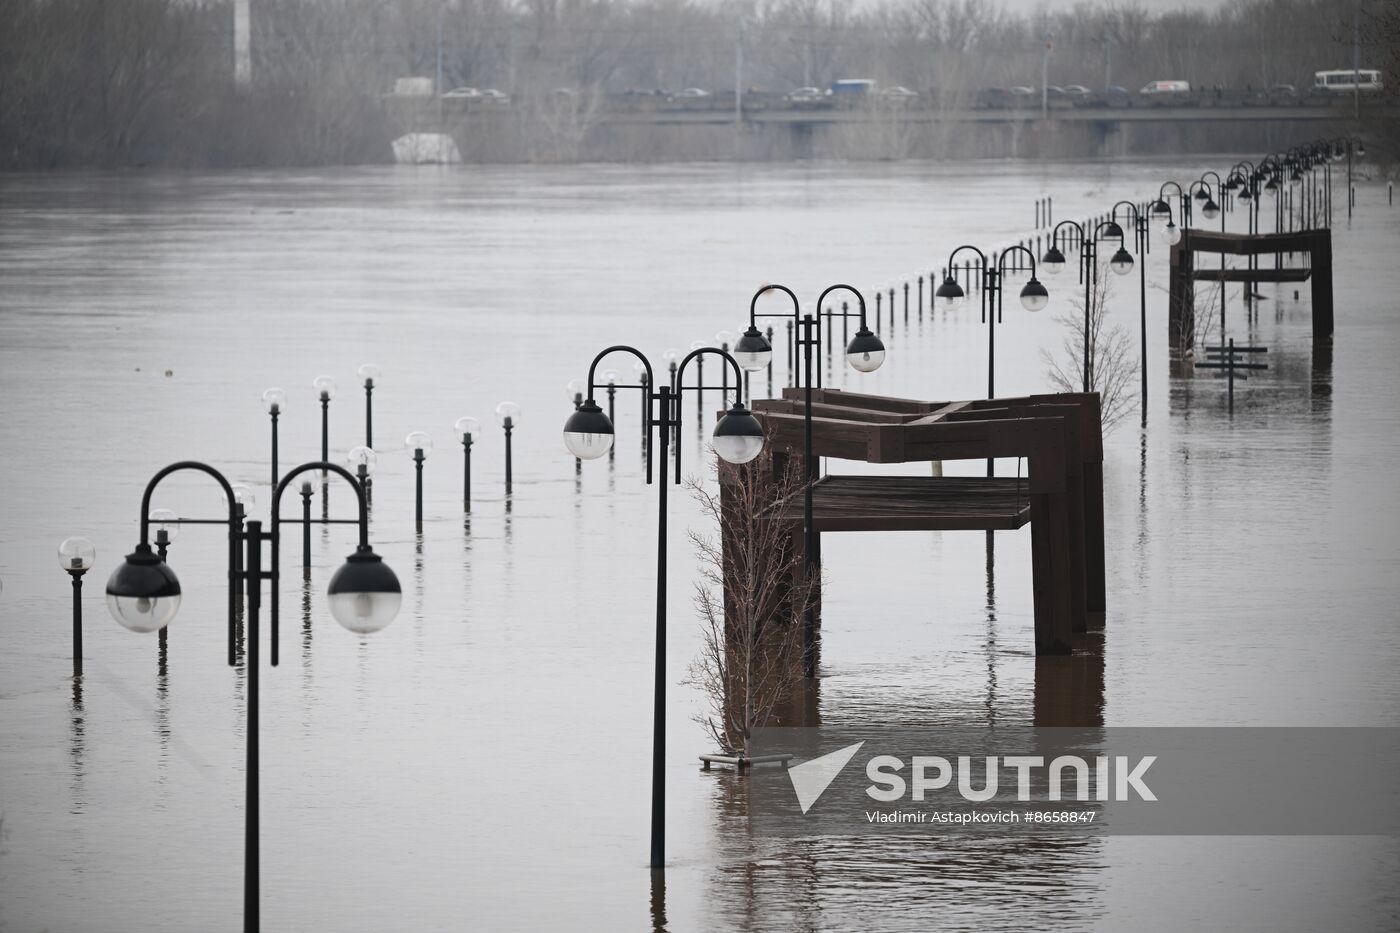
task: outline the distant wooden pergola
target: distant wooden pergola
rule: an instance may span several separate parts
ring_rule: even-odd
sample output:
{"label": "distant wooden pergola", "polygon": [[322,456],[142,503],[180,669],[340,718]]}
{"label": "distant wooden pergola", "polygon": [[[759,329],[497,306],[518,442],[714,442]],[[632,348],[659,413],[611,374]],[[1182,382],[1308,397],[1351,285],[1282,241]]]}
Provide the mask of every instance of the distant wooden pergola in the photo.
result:
{"label": "distant wooden pergola", "polygon": [[[1017,478],[826,475],[813,486],[813,522],[819,546],[821,533],[888,530],[1013,530],[1031,524],[1035,649],[1039,655],[1069,654],[1073,633],[1086,631],[1093,616],[1101,621],[1105,608],[1105,585],[1100,400],[1096,392],[954,402],[927,402],[822,389],[813,391],[813,450],[816,456],[879,463],[1026,458],[1027,474]],[[768,483],[786,467],[785,458],[802,457],[805,407],[800,389],[787,388],[782,399],[754,401],[755,414],[764,424],[772,457],[766,464]],[[778,519],[790,523],[793,548],[803,553],[803,500],[795,495]],[[722,484],[733,483],[733,467],[721,473]]]}
{"label": "distant wooden pergola", "polygon": [[[1314,342],[1324,341],[1333,335],[1334,322],[1331,231],[1327,227],[1286,233],[1264,234],[1221,233],[1195,229],[1186,230],[1180,242],[1171,248],[1169,283],[1169,343],[1173,366],[1179,371],[1189,366],[1194,357],[1195,339],[1195,281],[1207,281],[1247,283],[1311,281],[1311,310]],[[1196,267],[1195,253],[1210,253],[1246,256],[1280,256],[1287,253],[1307,254],[1308,267],[1275,267],[1205,269]]]}

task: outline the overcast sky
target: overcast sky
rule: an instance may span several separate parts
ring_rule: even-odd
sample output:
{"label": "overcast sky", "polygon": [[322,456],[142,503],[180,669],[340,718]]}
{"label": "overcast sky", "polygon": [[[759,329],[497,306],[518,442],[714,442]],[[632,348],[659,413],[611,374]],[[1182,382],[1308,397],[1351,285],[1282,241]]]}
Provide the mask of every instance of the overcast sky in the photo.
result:
{"label": "overcast sky", "polygon": [[[1136,5],[1154,12],[1167,12],[1184,9],[1213,9],[1226,6],[1232,0],[1139,0],[1135,3],[1131,0],[1126,0],[1128,5]],[[1016,12],[1030,12],[1048,4],[1046,0],[999,0],[1000,5],[1008,10]],[[1063,0],[1052,5],[1061,8],[1074,5],[1068,0]]]}

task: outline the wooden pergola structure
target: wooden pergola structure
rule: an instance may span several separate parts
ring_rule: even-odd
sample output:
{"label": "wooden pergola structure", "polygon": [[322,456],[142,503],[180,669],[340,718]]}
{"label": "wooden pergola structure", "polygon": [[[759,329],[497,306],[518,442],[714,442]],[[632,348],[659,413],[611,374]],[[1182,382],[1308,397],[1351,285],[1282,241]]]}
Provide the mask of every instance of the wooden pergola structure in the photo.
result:
{"label": "wooden pergola structure", "polygon": [[[1015,478],[916,476],[826,475],[813,486],[813,522],[819,544],[822,533],[888,530],[1012,530],[1030,524],[1032,540],[1035,647],[1037,655],[1069,654],[1073,633],[1086,631],[1092,617],[1101,621],[1105,606],[1101,407],[1097,393],[1075,393],[957,402],[929,402],[820,389],[813,392],[813,451],[816,456],[877,463],[1024,458],[1028,464],[1026,475]],[[773,459],[767,462],[770,478],[786,467],[785,458],[802,456],[805,408],[800,389],[788,388],[781,399],[754,401],[754,413],[764,424]],[[794,496],[778,519],[790,523],[792,547],[801,554],[804,544],[803,498]]]}
{"label": "wooden pergola structure", "polygon": [[[1220,233],[1196,229],[1186,229],[1180,242],[1171,248],[1169,280],[1169,343],[1173,366],[1179,371],[1193,360],[1195,340],[1195,281],[1210,281],[1249,283],[1311,281],[1311,302],[1313,337],[1315,342],[1331,338],[1334,328],[1331,230],[1326,228],[1283,233],[1257,234]],[[1250,256],[1302,253],[1308,255],[1308,266],[1204,269],[1196,267],[1196,253],[1208,253]]]}

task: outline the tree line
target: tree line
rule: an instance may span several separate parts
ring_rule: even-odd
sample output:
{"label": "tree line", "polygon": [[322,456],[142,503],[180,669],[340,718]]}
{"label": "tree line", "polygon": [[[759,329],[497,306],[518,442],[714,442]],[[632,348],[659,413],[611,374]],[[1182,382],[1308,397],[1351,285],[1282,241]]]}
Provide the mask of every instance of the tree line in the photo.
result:
{"label": "tree line", "polygon": [[509,93],[519,114],[517,158],[568,159],[560,134],[576,139],[588,130],[603,95],[687,88],[788,90],[856,77],[954,96],[987,87],[1038,85],[1045,60],[1050,84],[1138,87],[1154,79],[1183,79],[1204,87],[1310,86],[1314,70],[1351,67],[1354,25],[1364,45],[1361,66],[1390,68],[1385,77],[1396,81],[1395,9],[1389,0],[1361,0],[1359,24],[1350,5],[1327,0],[1238,0],[1221,11],[1153,11],[1141,4],[1103,0],[1015,16],[989,0],[891,0],[864,7],[834,0],[251,0],[252,81],[245,89],[233,83],[233,0],[0,0],[0,168],[345,164],[384,161],[390,140],[401,128],[385,97],[400,76],[441,77],[442,87],[496,87]]}

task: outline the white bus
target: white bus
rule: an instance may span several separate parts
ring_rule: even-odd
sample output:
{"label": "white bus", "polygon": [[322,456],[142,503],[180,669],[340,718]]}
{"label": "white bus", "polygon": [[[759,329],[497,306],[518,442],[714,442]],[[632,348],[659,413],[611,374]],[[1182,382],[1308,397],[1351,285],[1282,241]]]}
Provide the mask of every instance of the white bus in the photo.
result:
{"label": "white bus", "polygon": [[1382,91],[1381,74],[1379,70],[1359,69],[1340,70],[1320,71],[1315,73],[1314,89],[1320,91],[1349,93],[1359,89],[1361,91]]}

